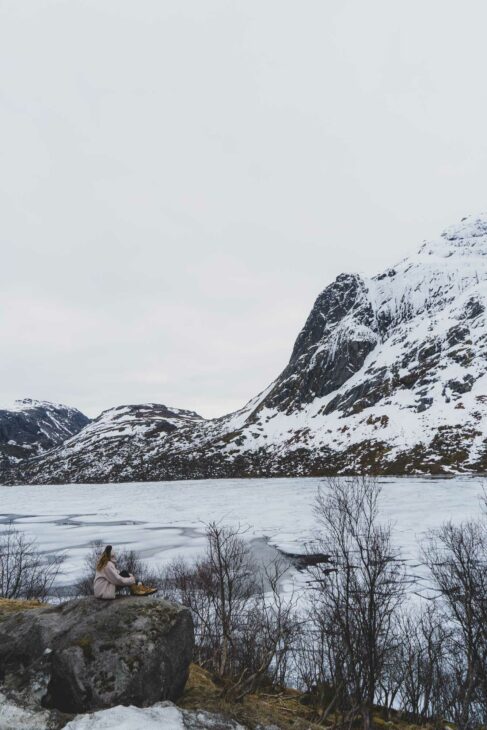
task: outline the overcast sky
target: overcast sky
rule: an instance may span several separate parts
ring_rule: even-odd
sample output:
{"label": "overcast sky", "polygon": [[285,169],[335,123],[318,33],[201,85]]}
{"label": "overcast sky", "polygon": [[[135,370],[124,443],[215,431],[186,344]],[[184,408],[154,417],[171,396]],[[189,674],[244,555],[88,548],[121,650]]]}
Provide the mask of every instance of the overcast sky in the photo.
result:
{"label": "overcast sky", "polygon": [[479,0],[165,0],[0,0],[0,401],[31,397],[73,404],[91,416],[116,404],[153,401],[196,410],[209,418],[240,407],[278,375],[318,293],[343,270],[373,274],[394,263],[464,215],[487,209],[487,43],[487,2]]}

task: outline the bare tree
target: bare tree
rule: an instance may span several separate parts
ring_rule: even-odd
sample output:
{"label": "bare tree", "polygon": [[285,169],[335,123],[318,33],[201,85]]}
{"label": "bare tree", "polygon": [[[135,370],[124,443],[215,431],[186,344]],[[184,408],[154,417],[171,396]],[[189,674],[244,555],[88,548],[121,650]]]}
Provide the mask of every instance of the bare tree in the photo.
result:
{"label": "bare tree", "polygon": [[0,538],[0,597],[12,599],[36,599],[43,600],[47,598],[58,575],[63,560],[62,556],[49,559],[41,555],[34,540],[29,538],[11,524]]}
{"label": "bare tree", "polygon": [[167,569],[165,587],[166,593],[173,588],[175,598],[192,609],[196,628],[198,660],[204,666],[208,666],[221,677],[232,675],[237,639],[250,603],[258,588],[257,578],[258,574],[252,562],[249,549],[242,537],[242,529],[225,527],[216,523],[210,523],[206,529],[206,553],[191,566],[183,561],[176,561]]}
{"label": "bare tree", "polygon": [[277,560],[265,567],[256,593],[249,602],[241,628],[237,631],[238,659],[240,674],[231,687],[231,695],[239,701],[247,694],[254,691],[264,680],[274,686],[284,684],[288,675],[290,654],[298,633],[299,622],[295,609],[294,594],[284,596],[280,591],[279,584],[282,577],[287,568],[281,561]]}
{"label": "bare tree", "polygon": [[232,652],[235,648],[238,627],[242,625],[248,604],[257,590],[256,575],[251,564],[249,549],[241,538],[239,531],[212,523],[207,526],[207,540],[206,573],[208,593],[216,628],[221,638],[219,650],[219,675],[224,676],[229,672]]}
{"label": "bare tree", "polygon": [[279,583],[285,568],[278,561],[262,569],[256,563],[243,536],[243,530],[239,527],[232,528],[211,522],[206,529],[207,546],[204,556],[191,565],[183,561],[175,561],[166,571],[164,591],[192,609],[196,632],[196,660],[212,671],[224,682],[227,694],[239,700],[263,682],[282,681],[286,674],[290,645],[296,635],[296,621],[293,596],[283,596],[279,590]]}
{"label": "bare tree", "polygon": [[443,701],[450,717],[460,730],[484,724],[487,720],[487,576],[486,568],[487,550],[487,535],[484,524],[478,520],[456,525],[448,522],[439,529],[430,533],[423,547],[424,560],[429,569],[437,596],[436,601],[446,624],[451,627],[447,650],[448,667],[445,671]]}
{"label": "bare tree", "polygon": [[398,628],[398,641],[396,654],[390,668],[396,689],[393,700],[397,700],[410,722],[421,724],[429,722],[441,723],[446,715],[444,688],[448,673],[447,657],[451,631],[434,603],[424,602],[405,613]]}
{"label": "bare tree", "polygon": [[381,487],[371,478],[328,478],[325,489],[320,490],[314,510],[321,530],[316,544],[319,552],[329,556],[329,562],[309,567],[315,594],[313,602],[314,621],[325,647],[323,658],[327,665],[321,673],[336,688],[331,704],[340,706],[344,714],[344,722],[351,723],[357,715],[361,716],[364,730],[369,730],[373,705],[380,691],[380,683],[395,652],[397,641],[396,627],[404,600],[407,581],[403,562],[392,544],[391,526],[378,524],[378,501]]}
{"label": "bare tree", "polygon": [[355,716],[355,712],[350,713],[350,701],[347,695],[348,686],[345,680],[345,653],[342,638],[337,630],[333,612],[330,605],[323,602],[320,584],[317,589],[307,592],[305,607],[301,609],[302,619],[302,630],[294,647],[294,667],[298,685],[306,691],[309,703],[315,705],[320,716],[320,721],[324,723],[332,712],[341,715],[343,724]]}

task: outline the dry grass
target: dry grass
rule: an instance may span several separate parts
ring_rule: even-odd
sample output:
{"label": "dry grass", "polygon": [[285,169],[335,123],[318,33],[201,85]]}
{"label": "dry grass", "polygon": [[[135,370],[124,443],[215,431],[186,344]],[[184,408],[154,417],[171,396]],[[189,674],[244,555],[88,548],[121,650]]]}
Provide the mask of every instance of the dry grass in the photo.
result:
{"label": "dry grass", "polygon": [[46,605],[37,600],[23,600],[0,598],[0,616],[21,610],[25,610],[34,608],[38,608],[44,605]]}
{"label": "dry grass", "polygon": [[264,691],[249,695],[240,703],[232,703],[226,700],[222,696],[223,687],[217,685],[212,678],[210,673],[193,663],[190,668],[190,675],[183,695],[177,703],[182,707],[188,709],[202,709],[212,712],[221,713],[232,718],[250,728],[260,725],[274,725],[283,730],[315,730],[324,728],[316,723],[313,710],[300,702],[301,693],[288,689],[280,691]]}
{"label": "dry grass", "polygon": [[[317,709],[305,704],[306,698],[295,690],[289,689],[261,691],[246,697],[241,703],[231,703],[222,697],[223,687],[216,684],[210,673],[193,663],[190,668],[190,675],[183,695],[177,704],[186,709],[201,709],[225,715],[252,729],[259,725],[273,725],[282,730],[323,730],[332,725],[320,725],[318,721],[319,713]],[[391,720],[385,720],[378,712],[373,721],[373,726],[378,730],[432,730],[431,726],[425,725],[420,728],[400,719],[394,712]],[[361,727],[361,722],[357,720],[357,730]],[[333,721],[332,716],[329,721]]]}

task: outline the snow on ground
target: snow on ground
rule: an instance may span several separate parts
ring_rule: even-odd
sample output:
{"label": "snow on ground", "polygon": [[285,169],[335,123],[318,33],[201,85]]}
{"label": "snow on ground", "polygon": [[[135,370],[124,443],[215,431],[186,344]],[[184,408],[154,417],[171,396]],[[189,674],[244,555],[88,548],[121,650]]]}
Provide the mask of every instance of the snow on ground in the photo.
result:
{"label": "snow on ground", "polygon": [[[244,537],[250,541],[266,537],[272,546],[289,553],[304,553],[314,534],[313,501],[323,480],[314,478],[289,479],[249,479],[84,485],[65,485],[0,487],[0,523],[6,524],[10,521],[36,539],[41,550],[48,555],[64,553],[65,561],[59,585],[72,585],[78,577],[90,544],[97,539],[115,546],[138,550],[153,567],[166,564],[177,556],[193,559],[205,548],[204,525],[212,520],[248,528]],[[449,519],[461,521],[479,513],[483,484],[480,478],[458,477],[446,479],[402,477],[382,479],[381,511],[383,519],[393,523],[395,541],[414,565],[418,560],[418,541],[425,532]]]}
{"label": "snow on ground", "polygon": [[[189,727],[197,727],[193,724],[196,720],[198,728],[210,730],[222,726],[217,717],[204,712],[187,713],[168,703],[158,703],[148,708],[139,708],[132,706],[127,707],[119,706],[106,710],[79,716],[66,725],[66,730],[110,730],[114,728],[118,730],[163,730],[184,730]],[[231,723],[234,730],[245,730],[242,726],[236,723]],[[185,716],[191,715],[190,721],[185,722]]]}
{"label": "snow on ground", "polygon": [[[116,706],[112,708],[91,713],[83,714],[77,716],[65,726],[67,730],[142,730],[186,730],[191,727],[197,727],[203,730],[211,730],[221,726],[217,716],[201,711],[190,713],[181,710],[170,703],[161,702],[146,708],[140,708],[133,706]],[[22,708],[6,700],[4,696],[0,693],[0,730],[47,730],[49,726],[49,713],[45,711],[37,712]],[[240,724],[229,722],[228,727],[232,726],[233,730],[245,730]]]}
{"label": "snow on ground", "polygon": [[73,730],[107,730],[113,728],[120,730],[139,730],[143,728],[147,730],[160,730],[162,726],[168,730],[185,730],[180,710],[172,706],[165,706],[155,705],[144,709],[131,706],[127,707],[117,706],[113,708],[79,716],[66,725],[66,729]]}
{"label": "snow on ground", "polygon": [[48,726],[49,714],[46,710],[38,712],[30,709],[20,707],[8,701],[4,695],[0,692],[0,730],[45,730]]}

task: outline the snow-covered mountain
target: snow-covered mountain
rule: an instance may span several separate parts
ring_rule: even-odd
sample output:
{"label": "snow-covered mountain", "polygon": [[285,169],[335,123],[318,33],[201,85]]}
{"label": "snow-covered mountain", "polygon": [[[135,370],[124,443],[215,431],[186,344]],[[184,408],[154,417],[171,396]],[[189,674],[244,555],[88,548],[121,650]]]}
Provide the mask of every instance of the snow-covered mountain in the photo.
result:
{"label": "snow-covered mountain", "polygon": [[182,419],[171,433],[129,435],[115,456],[105,441],[85,442],[93,423],[56,450],[23,464],[16,476],[6,474],[5,479],[31,481],[94,481],[274,475],[312,475],[366,471],[380,473],[443,473],[487,469],[487,214],[467,218],[443,232],[439,238],[423,244],[418,253],[371,279],[354,274],[342,274],[320,294],[294,346],[288,366],[268,388],[239,411],[219,419],[205,420],[195,417]]}
{"label": "snow-covered mountain", "polygon": [[53,448],[78,432],[89,422],[88,418],[77,409],[58,404],[26,398],[0,409],[0,463],[16,464],[19,460],[39,455]]}
{"label": "snow-covered mountain", "polygon": [[98,475],[103,473],[106,481],[114,481],[125,480],[127,460],[138,470],[153,453],[155,445],[160,446],[166,437],[182,426],[202,420],[201,416],[191,411],[172,408],[159,404],[150,403],[141,405],[125,405],[106,410],[97,418],[90,422],[77,434],[46,454],[46,459],[31,459],[28,464],[20,463],[9,468],[10,479],[21,481],[26,478],[37,482],[37,475],[43,474],[39,481],[99,481]]}

